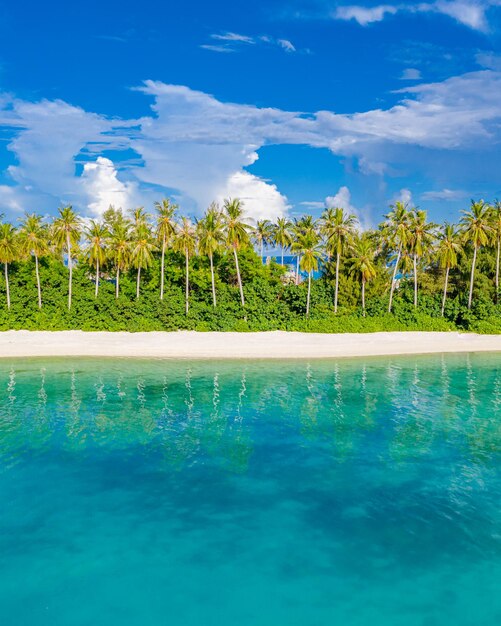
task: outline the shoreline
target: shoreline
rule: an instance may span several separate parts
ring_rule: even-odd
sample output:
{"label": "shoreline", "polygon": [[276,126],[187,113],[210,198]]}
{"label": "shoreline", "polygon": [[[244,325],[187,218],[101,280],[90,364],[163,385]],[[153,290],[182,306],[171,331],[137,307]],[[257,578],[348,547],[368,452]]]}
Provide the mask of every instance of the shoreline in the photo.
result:
{"label": "shoreline", "polygon": [[13,330],[0,332],[0,358],[61,357],[105,357],[184,359],[315,359],[380,356],[478,352],[501,352],[501,335],[481,335],[452,332],[415,332],[411,331],[350,334],[324,334],[278,331],[247,333],[225,332],[202,332],[190,331],[129,333],[125,332],[43,331]]}

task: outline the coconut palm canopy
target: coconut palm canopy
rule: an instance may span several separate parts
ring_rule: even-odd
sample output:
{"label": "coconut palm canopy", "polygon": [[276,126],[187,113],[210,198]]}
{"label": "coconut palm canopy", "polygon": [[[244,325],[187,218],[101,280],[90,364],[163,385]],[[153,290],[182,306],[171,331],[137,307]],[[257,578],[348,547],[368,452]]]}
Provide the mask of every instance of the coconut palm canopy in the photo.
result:
{"label": "coconut palm canopy", "polygon": [[[218,291],[237,288],[241,306],[246,308],[246,297],[257,270],[250,270],[248,254],[255,247],[260,256],[264,245],[280,262],[277,266],[283,284],[294,283],[297,288],[307,290],[304,312],[310,314],[312,287],[320,280],[326,287],[327,308],[336,313],[339,307],[342,312],[355,303],[354,295],[364,312],[373,297],[383,300],[390,312],[396,292],[406,293],[407,285],[412,285],[414,307],[418,308],[422,298],[428,299],[432,283],[440,299],[439,314],[445,315],[447,302],[457,299],[472,308],[475,294],[496,303],[499,295],[499,260],[501,245],[500,203],[473,202],[463,213],[459,223],[439,226],[429,221],[425,210],[396,203],[377,229],[363,231],[355,215],[341,208],[325,209],[319,220],[308,214],[293,222],[280,217],[275,224],[265,219],[254,224],[245,218],[245,202],[233,197],[220,206],[212,204],[200,219],[193,221],[179,213],[178,207],[166,199],[156,203],[153,216],[143,206],[127,213],[110,206],[101,220],[84,220],[70,206],[62,208],[51,222],[35,214],[27,214],[17,226],[3,222],[0,233],[0,262],[4,264],[5,293],[10,307],[9,273],[17,273],[23,264],[34,263],[32,276],[36,279],[38,306],[42,308],[43,280],[40,271],[50,259],[65,264],[68,275],[68,308],[71,309],[73,267],[88,267],[88,280],[94,283],[95,297],[100,298],[100,286],[113,282],[116,300],[121,296],[120,283],[128,278],[129,272],[135,272],[136,298],[141,297],[141,280],[145,279],[148,289],[156,289],[160,300],[164,299],[166,276],[177,276],[182,258],[186,313],[191,299],[199,296],[198,273],[205,265],[210,273],[207,288],[214,310],[218,305]],[[285,267],[282,260],[285,249],[296,257],[293,268]]]}

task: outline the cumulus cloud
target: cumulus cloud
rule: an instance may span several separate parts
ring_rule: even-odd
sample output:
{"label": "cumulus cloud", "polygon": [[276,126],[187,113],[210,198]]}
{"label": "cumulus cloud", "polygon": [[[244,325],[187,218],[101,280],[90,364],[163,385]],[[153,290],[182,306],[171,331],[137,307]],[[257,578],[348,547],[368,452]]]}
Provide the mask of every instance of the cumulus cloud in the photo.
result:
{"label": "cumulus cloud", "polygon": [[347,186],[341,186],[338,191],[334,196],[328,196],[325,200],[325,207],[330,208],[343,208],[346,212],[354,214],[363,228],[365,229],[370,227],[370,220],[363,210],[361,210],[353,205],[352,200],[351,192]]}
{"label": "cumulus cloud", "polygon": [[[213,199],[239,195],[243,196],[249,213],[255,217],[281,215],[287,210],[288,201],[276,186],[248,172],[263,147],[271,145],[302,145],[327,149],[346,162],[358,164],[356,174],[366,181],[375,177],[381,191],[388,177],[419,175],[428,181],[429,189],[454,188],[471,184],[481,176],[495,179],[501,156],[501,71],[486,69],[447,79],[443,82],[413,85],[399,92],[400,101],[393,107],[350,114],[337,114],[327,110],[309,114],[221,101],[211,95],[182,86],[146,81],[138,90],[153,101],[151,113],[138,120],[109,119],[60,101],[32,103],[0,96],[0,122],[14,137],[7,146],[17,161],[4,173],[13,183],[0,194],[8,200],[2,204],[12,210],[24,205],[39,210],[53,209],[63,202],[71,202],[97,216],[110,203],[126,207],[162,194],[174,195],[186,211],[202,211]],[[120,150],[135,151],[137,158],[133,163],[120,156]],[[333,197],[350,202],[343,187]],[[105,157],[111,148],[114,162]]]}
{"label": "cumulus cloud", "polygon": [[407,206],[411,206],[413,202],[412,192],[409,189],[403,188],[394,196],[392,200],[392,204],[397,202],[401,202]]}
{"label": "cumulus cloud", "polygon": [[349,212],[353,212],[357,209],[351,205],[351,192],[347,186],[342,186],[334,196],[329,196],[325,199],[325,203],[326,207],[331,208],[342,208]]}
{"label": "cumulus cloud", "polygon": [[118,208],[129,209],[140,202],[136,202],[137,191],[136,185],[130,182],[124,183],[118,179],[118,173],[113,163],[110,159],[103,157],[98,157],[95,162],[85,163],[82,175],[82,183],[89,200],[87,206],[93,216],[99,217],[112,205]]}
{"label": "cumulus cloud", "polygon": [[154,111],[157,117],[141,119],[141,136],[133,142],[133,147],[143,158],[145,167],[135,168],[135,175],[144,182],[175,189],[184,204],[198,210],[204,208],[215,199],[221,201],[226,197],[238,197],[243,200],[247,214],[256,219],[277,217],[284,214],[289,206],[287,200],[276,187],[243,170],[259,157],[255,150],[265,144],[266,127],[295,116],[272,109],[264,110],[242,105],[225,104],[202,92],[196,92],[184,87],[148,82],[142,90],[155,98]]}
{"label": "cumulus cloud", "polygon": [[382,21],[386,15],[393,15],[399,11],[399,7],[388,5],[381,5],[373,7],[351,6],[338,6],[334,13],[334,18],[342,20],[356,20],[360,25],[365,26],[372,23]]}
{"label": "cumulus cloud", "polygon": [[90,113],[61,101],[43,101],[35,103],[15,100],[10,103],[15,117],[15,123],[22,129],[7,146],[16,156],[18,163],[9,167],[8,172],[13,180],[23,186],[27,185],[59,198],[63,202],[72,200],[75,186],[75,158],[86,145],[103,140],[103,133],[111,130],[113,123],[100,116]]}
{"label": "cumulus cloud", "polygon": [[501,5],[500,0],[436,0],[432,2],[427,2],[403,4],[383,4],[367,8],[359,5],[343,6],[337,7],[332,15],[335,19],[344,20],[354,20],[363,26],[382,21],[386,16],[401,13],[430,13],[441,14],[449,17],[461,24],[475,30],[482,31],[488,31],[487,12],[489,8]]}
{"label": "cumulus cloud", "polygon": [[221,190],[215,199],[222,204],[224,198],[238,198],[242,200],[244,205],[245,214],[249,217],[255,220],[267,219],[274,220],[285,215],[290,206],[287,201],[287,198],[279,192],[275,184],[270,184],[255,176],[245,171],[238,171],[231,175],[228,180],[225,189]]}

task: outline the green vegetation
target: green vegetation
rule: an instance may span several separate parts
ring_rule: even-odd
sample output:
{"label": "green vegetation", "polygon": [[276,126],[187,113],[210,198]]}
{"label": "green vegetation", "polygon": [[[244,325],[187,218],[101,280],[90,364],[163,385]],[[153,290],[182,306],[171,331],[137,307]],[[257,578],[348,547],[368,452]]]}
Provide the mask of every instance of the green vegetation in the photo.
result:
{"label": "green vegetation", "polygon": [[[201,330],[294,330],[322,332],[367,332],[397,330],[465,330],[501,334],[501,307],[499,303],[499,273],[501,242],[501,203],[473,202],[457,225],[429,223],[425,211],[396,202],[379,227],[362,233],[355,216],[340,208],[326,209],[318,221],[308,215],[293,222],[281,217],[275,225],[264,219],[253,226],[245,218],[243,202],[235,199],[226,201],[221,209],[213,203],[199,221],[178,216],[176,207],[168,199],[156,204],[154,218],[141,207],[128,214],[111,207],[100,221],[84,220],[70,207],[61,208],[56,218],[49,222],[36,215],[27,215],[16,225],[0,223],[0,262],[4,269],[0,285],[0,329],[40,329],[124,330],[135,331],[190,329]],[[259,254],[269,244],[279,251],[278,259],[264,265]],[[282,265],[285,252],[295,255],[295,272]],[[322,276],[314,278],[319,267]]]}

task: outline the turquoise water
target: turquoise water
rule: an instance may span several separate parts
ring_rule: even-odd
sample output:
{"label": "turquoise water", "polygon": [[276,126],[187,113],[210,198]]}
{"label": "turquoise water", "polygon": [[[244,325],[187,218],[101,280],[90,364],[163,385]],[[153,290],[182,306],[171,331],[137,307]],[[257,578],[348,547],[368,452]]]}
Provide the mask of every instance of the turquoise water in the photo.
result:
{"label": "turquoise water", "polygon": [[105,625],[247,626],[380,625],[390,626],[493,625],[501,622],[501,356],[464,355],[321,362],[177,362],[106,360],[0,360],[0,625],[96,626]]}

